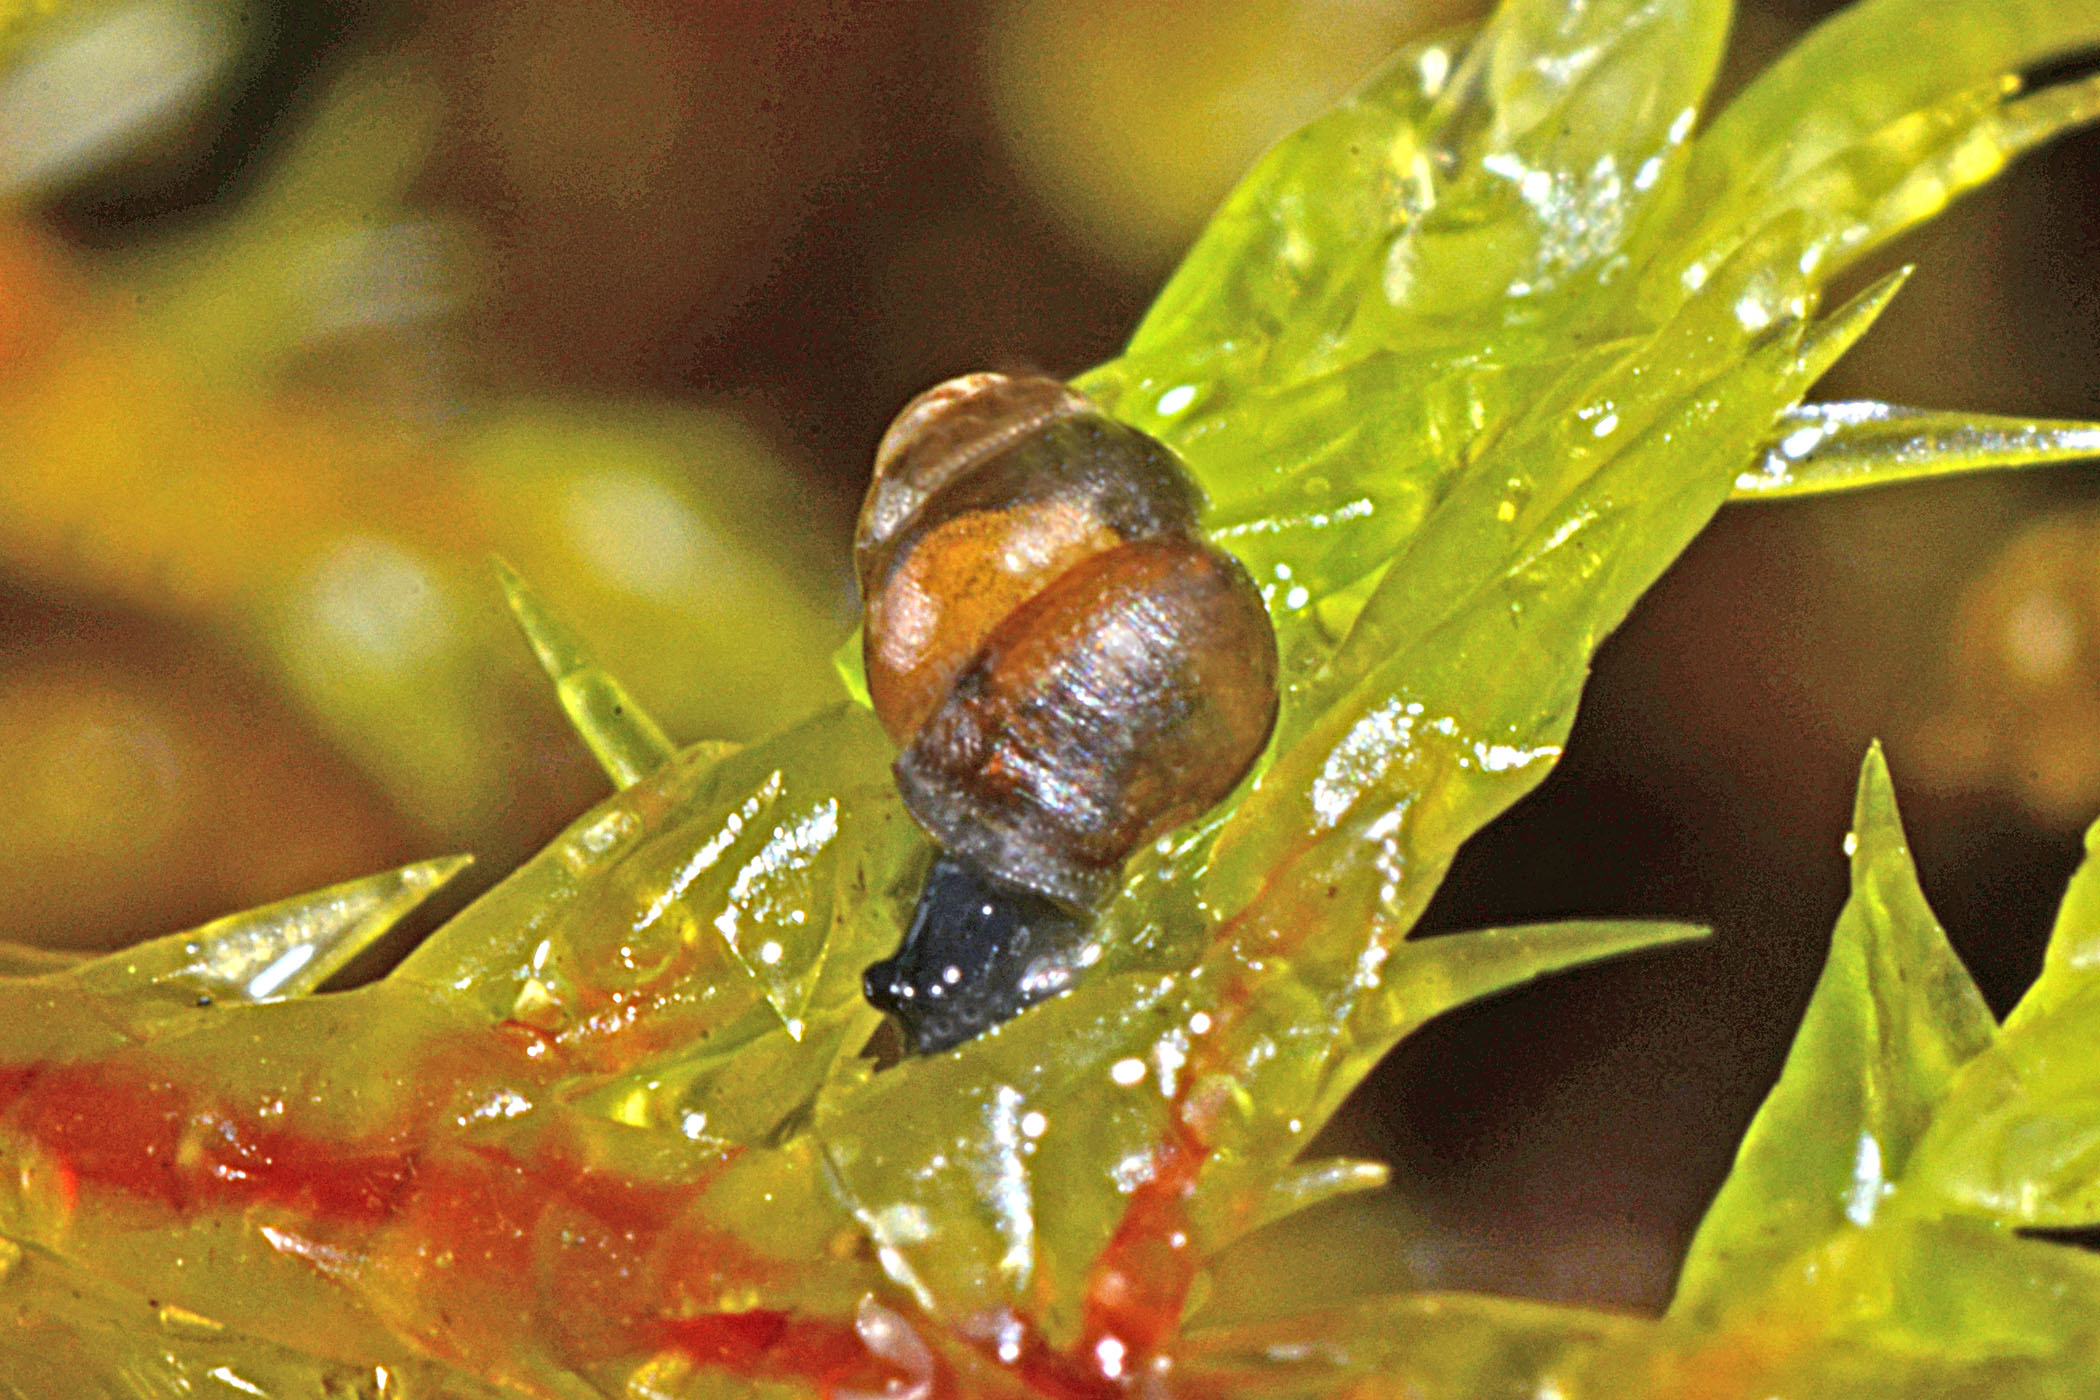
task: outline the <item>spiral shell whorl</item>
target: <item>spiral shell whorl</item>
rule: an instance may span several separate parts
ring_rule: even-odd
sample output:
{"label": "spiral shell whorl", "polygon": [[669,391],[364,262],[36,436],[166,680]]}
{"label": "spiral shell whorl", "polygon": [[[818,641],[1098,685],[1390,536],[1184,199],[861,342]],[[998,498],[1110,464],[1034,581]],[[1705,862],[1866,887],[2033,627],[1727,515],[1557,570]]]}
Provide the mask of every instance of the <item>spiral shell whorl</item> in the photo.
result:
{"label": "spiral shell whorl", "polygon": [[1231,790],[1265,745],[1276,711],[1276,647],[1264,605],[1245,569],[1198,534],[1201,494],[1173,454],[1055,381],[976,374],[936,388],[909,404],[884,439],[855,545],[866,605],[865,660],[875,712],[903,750],[895,769],[908,808],[946,850],[976,862],[996,878],[1079,909],[1099,902],[1134,846],[1201,813]]}

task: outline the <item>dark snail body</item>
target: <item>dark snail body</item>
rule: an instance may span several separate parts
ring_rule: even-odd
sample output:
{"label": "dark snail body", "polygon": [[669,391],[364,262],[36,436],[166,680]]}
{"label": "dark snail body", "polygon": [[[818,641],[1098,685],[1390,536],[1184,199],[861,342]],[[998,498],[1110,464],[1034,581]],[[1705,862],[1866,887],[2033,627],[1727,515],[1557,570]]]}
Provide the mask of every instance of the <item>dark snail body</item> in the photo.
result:
{"label": "dark snail body", "polygon": [[913,1053],[929,1054],[955,1047],[1069,985],[1072,956],[1083,942],[1087,918],[1031,891],[1000,882],[969,861],[943,854],[935,859],[899,954],[870,966],[864,977],[864,992],[870,1003],[898,1018]]}
{"label": "dark snail body", "polygon": [[865,660],[875,712],[903,750],[894,768],[905,805],[943,848],[899,955],[868,970],[868,999],[899,1018],[915,1051],[946,1049],[1066,986],[1071,953],[1132,849],[1210,808],[1236,785],[1266,743],[1276,712],[1276,647],[1262,599],[1241,565],[1198,535],[1199,491],[1164,445],[1108,418],[1062,383],[976,374],[935,388],[907,407],[884,439],[856,537],[856,563],[865,602]]}

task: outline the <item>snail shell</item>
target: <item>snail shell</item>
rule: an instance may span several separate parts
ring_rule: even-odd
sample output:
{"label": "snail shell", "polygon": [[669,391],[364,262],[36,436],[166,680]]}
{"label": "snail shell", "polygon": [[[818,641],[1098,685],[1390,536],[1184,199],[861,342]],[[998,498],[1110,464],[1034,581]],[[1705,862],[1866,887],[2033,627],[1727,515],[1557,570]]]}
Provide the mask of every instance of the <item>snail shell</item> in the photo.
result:
{"label": "snail shell", "polygon": [[908,405],[884,437],[856,534],[855,563],[865,602],[864,658],[874,712],[902,749],[894,770],[905,805],[944,850],[900,955],[869,970],[869,998],[892,1011],[938,999],[947,1031],[914,1034],[917,1049],[985,1027],[1058,988],[986,939],[1065,943],[1112,887],[1132,849],[1212,807],[1238,783],[1268,741],[1277,706],[1275,637],[1259,592],[1239,562],[1200,537],[1201,493],[1171,451],[1052,379],[976,374],[935,387]]}
{"label": "snail shell", "polygon": [[895,770],[906,805],[946,851],[971,858],[996,877],[1081,909],[1106,895],[1131,849],[1207,810],[1234,788],[1267,742],[1276,708],[1276,641],[1260,594],[1238,561],[1199,538],[1200,493],[1172,453],[1054,380],[979,374],[941,385],[909,404],[884,439],[856,539],[856,563],[866,603],[864,657],[874,710],[902,751]]}

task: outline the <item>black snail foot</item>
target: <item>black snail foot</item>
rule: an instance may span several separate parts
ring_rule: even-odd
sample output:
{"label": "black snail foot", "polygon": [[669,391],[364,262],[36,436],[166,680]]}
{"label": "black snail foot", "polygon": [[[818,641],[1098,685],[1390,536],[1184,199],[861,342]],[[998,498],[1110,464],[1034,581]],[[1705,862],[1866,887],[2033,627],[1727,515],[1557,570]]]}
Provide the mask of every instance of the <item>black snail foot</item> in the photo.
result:
{"label": "black snail foot", "polygon": [[1085,940],[1087,918],[1037,894],[993,879],[973,864],[945,854],[935,860],[898,953],[867,968],[862,986],[868,1002],[898,1019],[912,1054],[931,1054],[957,1046],[1069,986],[1073,958]]}

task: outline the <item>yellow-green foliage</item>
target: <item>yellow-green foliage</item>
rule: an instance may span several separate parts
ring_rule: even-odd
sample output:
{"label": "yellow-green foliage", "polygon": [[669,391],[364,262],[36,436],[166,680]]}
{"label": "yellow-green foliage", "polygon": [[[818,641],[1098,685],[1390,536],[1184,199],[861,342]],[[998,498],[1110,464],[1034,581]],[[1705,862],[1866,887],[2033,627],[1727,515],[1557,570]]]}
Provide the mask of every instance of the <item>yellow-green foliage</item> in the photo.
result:
{"label": "yellow-green foliage", "polygon": [[1459,845],[1540,780],[1561,751],[1594,647],[1723,503],[2081,454],[2093,429],[1800,401],[1901,286],[1894,276],[1826,315],[1823,285],[2100,101],[2092,81],[2020,95],[2007,75],[2100,37],[2092,0],[1870,0],[1839,16],[1702,125],[1729,13],[1719,0],[1510,0],[1478,32],[1419,45],[1259,164],[1117,359],[1081,381],[1114,412],[1179,448],[1211,495],[1211,524],[1264,585],[1287,661],[1279,735],[1252,782],[1208,819],[1134,861],[1079,986],[956,1051],[873,1072],[859,970],[893,946],[926,850],[890,788],[880,730],[851,702],[756,746],[679,753],[517,578],[511,598],[577,723],[623,789],[370,987],[304,995],[441,871],[422,867],[71,969],[28,965],[0,985],[0,1086],[6,1093],[0,1377],[18,1394],[327,1394],[926,1394],[2016,1396],[2100,1395],[2100,1259],[2017,1231],[2100,1220],[2100,1005],[2091,974],[2095,875],[2075,882],[2042,979],[2005,1028],[1995,1027],[1919,896],[1884,768],[1869,755],[1855,824],[1854,893],[1796,1050],[1698,1239],[1670,1314],[1653,1321],[1463,1296],[1269,1300],[1207,1318],[1206,1271],[1235,1240],[1382,1174],[1297,1154],[1399,1037],[1462,1002],[1575,963],[1688,937],[1679,925],[1579,923],[1407,940]]}

